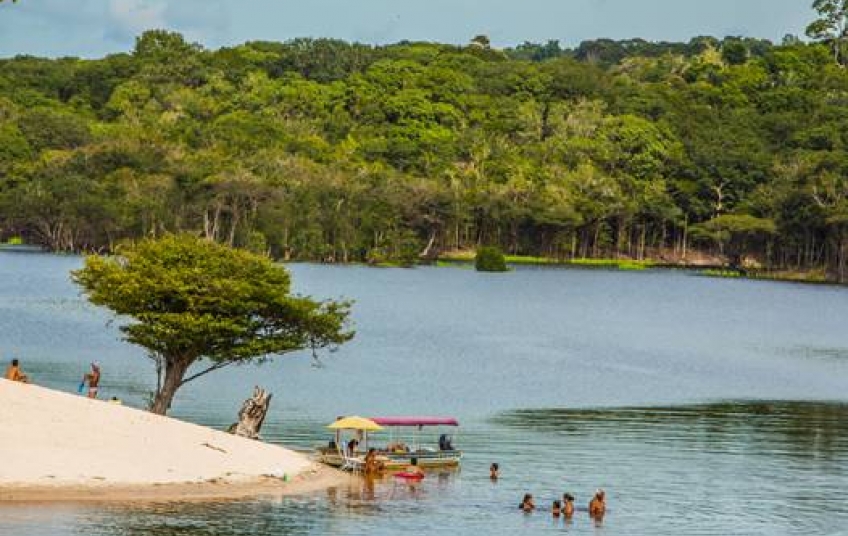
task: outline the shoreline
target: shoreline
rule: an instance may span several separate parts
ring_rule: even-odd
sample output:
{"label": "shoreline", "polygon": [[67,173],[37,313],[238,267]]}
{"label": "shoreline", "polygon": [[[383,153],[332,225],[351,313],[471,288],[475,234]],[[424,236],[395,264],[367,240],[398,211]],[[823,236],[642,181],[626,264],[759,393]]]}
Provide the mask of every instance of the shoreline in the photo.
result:
{"label": "shoreline", "polygon": [[[649,258],[640,261],[624,259],[591,258],[583,259],[560,260],[544,257],[505,255],[506,264],[516,266],[532,266],[573,269],[627,271],[664,270],[678,270],[688,272],[695,276],[719,279],[741,279],[745,280],[832,286],[841,287],[846,284],[826,279],[820,271],[758,270],[737,271],[719,263],[678,262]],[[453,255],[449,254],[440,257],[436,262],[437,267],[462,267],[473,266],[474,258],[466,254]]]}
{"label": "shoreline", "polygon": [[315,462],[310,468],[287,480],[281,478],[269,476],[235,480],[215,479],[199,482],[132,484],[89,483],[48,485],[20,483],[0,484],[0,505],[14,503],[66,503],[94,502],[98,503],[127,502],[184,502],[231,501],[306,495],[317,493],[343,485],[351,479],[350,475]]}
{"label": "shoreline", "polygon": [[210,428],[137,409],[28,384],[0,379],[0,427],[3,431],[0,452],[4,467],[0,474],[0,501],[141,501],[230,499],[301,494],[332,487],[345,482],[344,474],[318,464],[313,458],[278,445],[244,438]]}

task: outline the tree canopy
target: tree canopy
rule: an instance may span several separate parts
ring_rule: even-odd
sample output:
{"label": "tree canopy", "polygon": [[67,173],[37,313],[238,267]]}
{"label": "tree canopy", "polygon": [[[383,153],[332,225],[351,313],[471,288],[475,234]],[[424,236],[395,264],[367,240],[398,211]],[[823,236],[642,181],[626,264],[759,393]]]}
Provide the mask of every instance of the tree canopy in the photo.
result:
{"label": "tree canopy", "polygon": [[93,60],[20,57],[0,60],[0,240],[17,235],[57,251],[112,251],[121,240],[188,231],[222,243],[264,251],[279,259],[410,264],[423,254],[492,245],[506,252],[554,258],[613,257],[683,259],[694,249],[721,256],[722,244],[710,240],[690,241],[689,229],[723,215],[744,215],[774,221],[775,232],[745,243],[742,254],[774,269],[820,269],[845,282],[846,235],[838,221],[848,173],[848,73],[835,58],[830,39],[807,44],[790,35],[780,44],[753,38],[700,36],[683,43],[599,39],[565,49],[557,41],[498,50],[479,35],[467,46],[412,42],[373,46],[328,39],[298,39],[283,43],[259,41],[209,51],[176,33],[159,30],[141,34],[133,52]]}
{"label": "tree canopy", "polygon": [[[330,301],[321,302],[290,294],[290,275],[286,269],[265,257],[184,234],[145,240],[120,248],[115,257],[89,256],[83,269],[74,272],[73,277],[94,304],[107,307],[118,315],[129,317],[133,321],[121,327],[128,341],[146,349],[156,364],[159,379],[152,410],[162,415],[166,412],[177,389],[189,381],[226,366],[266,360],[272,356],[309,348],[315,350],[342,344],[354,336],[346,327],[349,303]],[[201,370],[189,369],[200,362]]]}

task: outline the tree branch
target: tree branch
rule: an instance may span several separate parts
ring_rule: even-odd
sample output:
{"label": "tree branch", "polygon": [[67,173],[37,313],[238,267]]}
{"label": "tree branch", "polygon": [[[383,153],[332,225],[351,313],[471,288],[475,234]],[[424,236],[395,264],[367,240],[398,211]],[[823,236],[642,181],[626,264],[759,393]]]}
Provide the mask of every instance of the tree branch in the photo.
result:
{"label": "tree branch", "polygon": [[217,363],[206,369],[193,375],[186,378],[181,381],[180,385],[183,385],[202,376],[214,371],[225,367],[234,363],[236,361],[228,361]]}

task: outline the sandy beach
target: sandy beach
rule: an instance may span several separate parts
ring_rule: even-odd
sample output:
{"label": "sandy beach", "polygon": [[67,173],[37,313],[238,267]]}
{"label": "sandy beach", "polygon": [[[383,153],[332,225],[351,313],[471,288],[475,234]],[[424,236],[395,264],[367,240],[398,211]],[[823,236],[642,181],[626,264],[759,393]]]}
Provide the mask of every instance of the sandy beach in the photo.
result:
{"label": "sandy beach", "polygon": [[314,463],[304,455],[277,446],[238,437],[219,431],[119,405],[35,386],[0,380],[0,500],[195,500],[306,493],[327,488],[345,481],[346,475]]}

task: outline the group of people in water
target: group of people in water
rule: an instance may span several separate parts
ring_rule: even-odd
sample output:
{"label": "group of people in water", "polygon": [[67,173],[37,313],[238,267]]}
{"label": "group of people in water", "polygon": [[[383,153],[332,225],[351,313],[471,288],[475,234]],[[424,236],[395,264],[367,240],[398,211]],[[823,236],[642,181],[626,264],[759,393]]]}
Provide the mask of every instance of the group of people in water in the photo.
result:
{"label": "group of people in water", "polygon": [[[561,500],[554,500],[551,507],[551,513],[554,518],[564,517],[566,519],[571,519],[575,513],[574,496],[568,493],[564,493]],[[606,512],[605,490],[598,489],[589,503],[587,510],[591,518],[600,521],[604,516]],[[524,496],[518,508],[527,514],[532,513],[537,509],[533,495],[527,492]],[[497,481],[500,476],[500,468],[498,463],[492,463],[490,467],[490,480]]]}
{"label": "group of people in water", "polygon": [[[86,393],[88,398],[96,399],[98,397],[101,374],[100,364],[96,361],[91,363],[91,367],[90,371],[84,374],[78,390],[79,394]],[[22,371],[19,359],[15,358],[11,362],[7,368],[4,376],[6,380],[24,383],[30,383],[30,377]],[[112,402],[118,400],[113,397]]]}
{"label": "group of people in water", "polygon": [[[564,493],[561,500],[554,500],[552,504],[551,511],[553,517],[558,518],[562,517],[569,519],[573,517],[575,511],[574,498],[570,493]],[[590,517],[596,520],[602,520],[606,511],[605,491],[602,489],[598,489],[589,503],[587,510]],[[537,510],[532,493],[526,493],[519,505],[519,509],[526,513],[531,513]]]}

